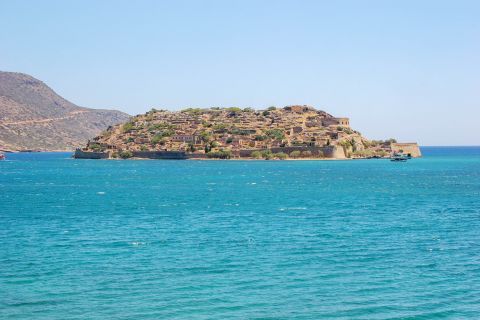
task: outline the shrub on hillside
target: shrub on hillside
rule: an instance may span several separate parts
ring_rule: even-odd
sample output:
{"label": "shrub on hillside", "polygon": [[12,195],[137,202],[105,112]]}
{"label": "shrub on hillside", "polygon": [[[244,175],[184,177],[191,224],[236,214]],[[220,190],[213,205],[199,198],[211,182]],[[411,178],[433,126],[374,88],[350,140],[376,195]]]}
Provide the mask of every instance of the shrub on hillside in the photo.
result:
{"label": "shrub on hillside", "polygon": [[277,153],[273,154],[274,157],[280,160],[285,160],[287,158],[287,154],[282,152]]}
{"label": "shrub on hillside", "polygon": [[266,150],[261,152],[262,157],[266,160],[269,160],[273,158],[273,154],[270,150]]}
{"label": "shrub on hillside", "polygon": [[306,151],[301,152],[301,156],[304,158],[311,158],[312,156],[312,152],[308,150]]}
{"label": "shrub on hillside", "polygon": [[232,156],[232,154],[230,150],[222,150],[218,151],[211,151],[207,153],[207,157],[209,158],[220,159],[230,159]]}
{"label": "shrub on hillside", "polygon": [[254,151],[251,153],[251,157],[255,159],[259,159],[262,158],[262,153],[259,151]]}
{"label": "shrub on hillside", "polygon": [[297,150],[293,151],[292,151],[289,156],[292,158],[299,158],[301,156],[301,152]]}
{"label": "shrub on hillside", "polygon": [[119,157],[123,159],[127,159],[133,157],[133,153],[130,151],[127,150],[119,152]]}
{"label": "shrub on hillside", "polygon": [[129,122],[125,123],[122,127],[122,131],[123,133],[127,133],[131,131],[134,127],[134,124],[132,122]]}

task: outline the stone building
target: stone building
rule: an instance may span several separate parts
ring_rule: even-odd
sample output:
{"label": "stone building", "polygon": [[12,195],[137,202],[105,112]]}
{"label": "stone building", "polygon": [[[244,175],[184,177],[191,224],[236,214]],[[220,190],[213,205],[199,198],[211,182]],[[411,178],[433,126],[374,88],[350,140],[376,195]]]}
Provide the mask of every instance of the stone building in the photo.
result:
{"label": "stone building", "polygon": [[342,117],[340,118],[332,117],[330,118],[326,118],[322,120],[323,127],[324,126],[326,127],[331,126],[337,126],[350,127],[349,120],[349,118]]}
{"label": "stone building", "polygon": [[395,153],[403,153],[409,155],[413,157],[421,157],[421,152],[419,147],[417,143],[391,143],[390,147],[392,152]]}

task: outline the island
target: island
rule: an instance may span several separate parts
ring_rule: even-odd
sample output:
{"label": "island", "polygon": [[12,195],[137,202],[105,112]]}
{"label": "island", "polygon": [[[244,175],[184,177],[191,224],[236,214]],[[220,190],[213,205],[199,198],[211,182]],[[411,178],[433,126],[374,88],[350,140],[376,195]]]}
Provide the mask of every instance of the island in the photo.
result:
{"label": "island", "polygon": [[405,153],[412,157],[420,157],[421,153],[417,143],[397,143],[396,139],[379,140],[368,140],[350,126],[349,117],[335,117],[328,113],[305,105],[292,105],[282,108],[272,107],[262,110],[235,107],[225,108],[189,108],[179,111],[170,111],[153,109],[145,114],[132,117],[128,122],[110,127],[87,143],[85,147],[75,151],[74,158],[81,159],[268,159],[347,159],[386,158],[395,153]]}

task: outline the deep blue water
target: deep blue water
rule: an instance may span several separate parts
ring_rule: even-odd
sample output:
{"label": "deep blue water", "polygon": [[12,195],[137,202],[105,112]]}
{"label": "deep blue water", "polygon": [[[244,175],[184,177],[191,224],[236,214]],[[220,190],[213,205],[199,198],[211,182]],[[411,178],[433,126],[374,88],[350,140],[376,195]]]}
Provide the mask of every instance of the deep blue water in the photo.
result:
{"label": "deep blue water", "polygon": [[475,319],[480,315],[480,148],[433,148],[423,148],[425,157],[402,163],[378,160],[330,161],[130,161],[74,160],[67,154],[6,154],[9,160],[0,162],[0,319],[411,319]]}

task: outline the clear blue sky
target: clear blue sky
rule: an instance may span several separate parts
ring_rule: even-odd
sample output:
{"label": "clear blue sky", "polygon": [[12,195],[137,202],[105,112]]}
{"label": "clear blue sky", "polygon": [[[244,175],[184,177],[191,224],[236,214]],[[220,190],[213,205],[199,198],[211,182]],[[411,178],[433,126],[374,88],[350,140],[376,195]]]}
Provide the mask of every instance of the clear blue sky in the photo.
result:
{"label": "clear blue sky", "polygon": [[350,116],[352,126],[368,137],[376,139],[394,137],[404,141],[417,141],[423,145],[480,145],[480,1],[201,1],[43,1],[0,0],[0,70],[28,73],[44,81],[60,94],[78,105],[97,108],[116,108],[132,114],[142,113],[153,107],[175,110],[192,106],[234,106],[263,108],[272,105],[309,104],[338,116]]}

